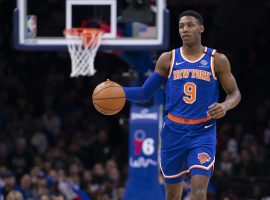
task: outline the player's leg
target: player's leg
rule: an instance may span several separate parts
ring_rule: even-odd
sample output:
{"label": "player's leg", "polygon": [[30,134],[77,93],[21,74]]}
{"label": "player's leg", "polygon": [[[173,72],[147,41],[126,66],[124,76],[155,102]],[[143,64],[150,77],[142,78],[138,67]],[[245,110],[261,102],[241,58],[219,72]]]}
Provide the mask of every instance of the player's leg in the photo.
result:
{"label": "player's leg", "polygon": [[183,190],[184,182],[182,181],[183,182],[172,184],[166,183],[165,186],[166,200],[181,200]]}
{"label": "player's leg", "polygon": [[213,170],[215,161],[216,139],[216,131],[215,122],[209,120],[208,122],[196,125],[192,125],[190,129],[193,129],[193,134],[190,139],[191,143],[188,152],[188,156],[187,163],[188,161],[189,172],[191,176],[191,200],[206,200],[207,189],[209,181],[212,175]]}
{"label": "player's leg", "polygon": [[215,160],[215,151],[213,148],[205,147],[199,147],[190,151],[188,161],[188,163],[190,171],[191,179],[191,200],[206,200],[207,189],[210,178],[211,178]]}
{"label": "player's leg", "polygon": [[163,159],[163,161],[161,163],[161,169],[163,174],[164,180],[165,190],[166,200],[181,200],[182,195],[183,191],[185,171],[184,170],[184,165],[181,165],[181,158],[180,160],[181,156],[179,158],[178,156],[173,159],[169,160],[164,159],[165,158],[168,157],[163,155],[162,157],[161,155],[161,160]]}
{"label": "player's leg", "polygon": [[210,178],[209,177],[204,175],[199,175],[199,174],[197,175],[193,175],[191,178],[191,200],[206,200],[207,188],[209,181]]}
{"label": "player's leg", "polygon": [[166,200],[181,200],[183,189],[185,172],[186,173],[188,172],[187,161],[186,144],[184,141],[185,134],[180,132],[182,129],[181,125],[177,125],[170,121],[165,118],[163,128],[161,132],[161,140],[160,159],[161,163],[160,164],[161,169],[164,179],[165,186]]}
{"label": "player's leg", "polygon": [[[188,154],[188,165],[190,170],[189,170],[191,177],[191,200],[206,200],[207,188],[210,178],[211,178],[214,166],[215,158],[215,143],[213,144],[207,143],[205,144],[198,144],[198,147],[191,149],[189,153]],[[199,139],[203,140],[203,137]]]}
{"label": "player's leg", "polygon": [[[188,161],[190,170],[191,180],[191,200],[206,200],[207,189],[209,181],[212,175],[213,167],[215,160],[214,155],[214,151],[208,149],[210,148],[198,148],[193,150],[189,153],[189,157]],[[197,153],[200,152],[202,153]]]}

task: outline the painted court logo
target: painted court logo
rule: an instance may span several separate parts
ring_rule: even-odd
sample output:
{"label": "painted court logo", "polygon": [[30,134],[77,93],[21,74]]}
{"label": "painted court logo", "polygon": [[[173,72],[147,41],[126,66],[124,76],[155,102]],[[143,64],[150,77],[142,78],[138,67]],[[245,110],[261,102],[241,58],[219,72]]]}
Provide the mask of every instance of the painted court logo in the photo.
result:
{"label": "painted court logo", "polygon": [[203,152],[204,153],[199,153],[198,156],[198,160],[199,160],[201,164],[203,164],[210,161],[211,159],[211,158],[207,153]]}

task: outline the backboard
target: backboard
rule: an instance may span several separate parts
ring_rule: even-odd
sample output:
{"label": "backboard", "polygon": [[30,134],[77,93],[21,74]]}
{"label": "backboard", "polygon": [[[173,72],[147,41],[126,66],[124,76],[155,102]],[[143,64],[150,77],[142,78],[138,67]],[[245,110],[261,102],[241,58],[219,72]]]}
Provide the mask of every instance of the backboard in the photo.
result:
{"label": "backboard", "polygon": [[14,11],[14,44],[15,48],[23,50],[63,50],[67,49],[67,42],[63,35],[63,30],[66,28],[84,27],[101,28],[105,31],[102,39],[100,49],[105,50],[121,49],[130,50],[160,50],[164,49],[168,46],[169,36],[169,13],[166,7],[165,0],[63,0],[59,1],[55,0],[44,0],[40,1],[34,0],[17,0],[17,7]]}

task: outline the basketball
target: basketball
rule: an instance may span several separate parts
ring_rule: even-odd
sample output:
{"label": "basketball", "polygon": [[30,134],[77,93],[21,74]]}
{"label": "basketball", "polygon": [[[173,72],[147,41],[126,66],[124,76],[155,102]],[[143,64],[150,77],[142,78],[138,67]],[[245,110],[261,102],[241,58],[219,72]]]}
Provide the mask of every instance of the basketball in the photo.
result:
{"label": "basketball", "polygon": [[118,83],[108,80],[104,82],[103,82],[96,86],[96,87],[93,92],[92,97],[92,101],[94,106],[96,110],[105,115],[113,115],[121,111],[125,104],[126,100],[125,92],[124,91],[122,87]]}

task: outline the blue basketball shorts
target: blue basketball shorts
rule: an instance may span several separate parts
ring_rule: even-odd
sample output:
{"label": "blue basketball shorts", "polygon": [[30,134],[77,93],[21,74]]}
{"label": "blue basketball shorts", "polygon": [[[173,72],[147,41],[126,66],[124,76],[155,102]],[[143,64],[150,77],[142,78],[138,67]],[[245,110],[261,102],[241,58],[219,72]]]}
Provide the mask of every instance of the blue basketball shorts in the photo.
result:
{"label": "blue basketball shorts", "polygon": [[164,178],[164,183],[178,183],[184,180],[185,174],[189,173],[191,176],[196,175],[204,175],[210,178],[214,167],[216,146],[216,121],[212,120],[198,124],[182,124],[174,122],[169,119],[165,116],[161,135],[160,163],[160,167]]}

